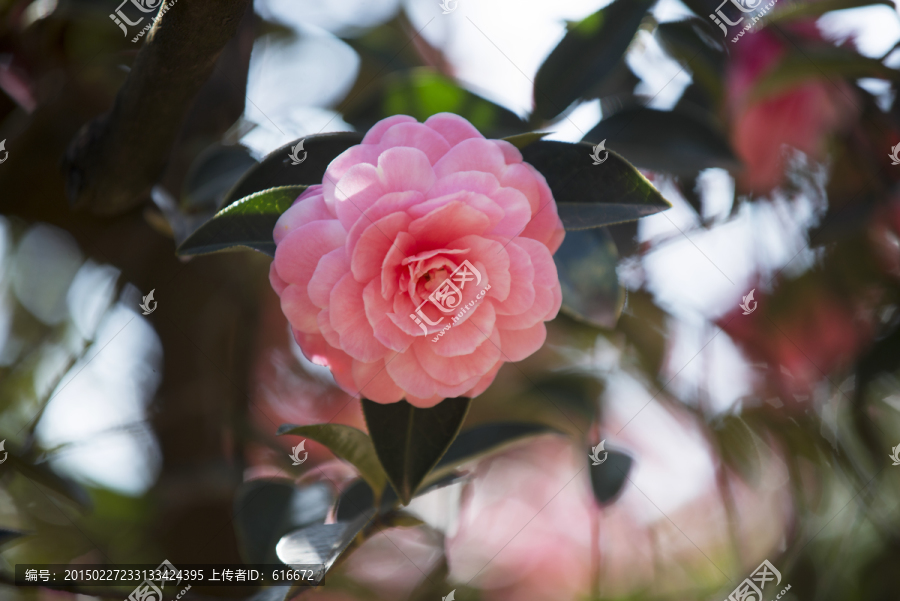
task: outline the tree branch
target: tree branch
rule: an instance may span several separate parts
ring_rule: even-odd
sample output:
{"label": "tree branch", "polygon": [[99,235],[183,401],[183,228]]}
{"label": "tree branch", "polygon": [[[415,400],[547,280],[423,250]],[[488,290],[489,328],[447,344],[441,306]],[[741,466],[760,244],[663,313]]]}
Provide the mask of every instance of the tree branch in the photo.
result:
{"label": "tree branch", "polygon": [[69,146],[63,163],[68,199],[75,207],[88,209],[99,214],[117,214],[131,209],[147,197],[151,188],[163,172],[173,144],[194,98],[212,73],[217,59],[225,45],[234,35],[243,16],[251,4],[251,0],[189,1],[165,0],[159,16],[137,56],[127,80],[118,93],[112,109],[84,126]]}

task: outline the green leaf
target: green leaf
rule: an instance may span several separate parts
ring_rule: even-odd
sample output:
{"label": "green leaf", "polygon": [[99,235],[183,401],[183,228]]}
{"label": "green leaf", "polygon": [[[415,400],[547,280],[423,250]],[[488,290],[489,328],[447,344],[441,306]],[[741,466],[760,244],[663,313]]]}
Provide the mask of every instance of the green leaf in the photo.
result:
{"label": "green leaf", "polygon": [[381,405],[367,399],[362,399],[362,406],[368,429],[378,457],[390,482],[404,505],[408,504],[424,479],[445,453],[457,435],[468,411],[471,399],[463,397],[445,399],[437,405],[427,409],[417,408],[405,401]]}
{"label": "green leaf", "polygon": [[234,520],[236,533],[243,557],[249,563],[278,563],[274,548],[281,537],[297,528],[324,521],[333,502],[333,498],[328,486],[320,483],[300,488],[288,480],[253,480],[240,486],[236,493],[234,503]]}
{"label": "green leaf", "polygon": [[[716,167],[735,171],[740,165],[725,138],[711,121],[693,112],[683,109],[676,111],[663,111],[639,107],[634,107],[622,110],[604,119],[584,136],[584,140],[596,143],[607,139],[606,147],[628,157],[631,162],[639,168],[676,174],[691,174],[707,168]],[[597,167],[606,167],[605,163]]]}
{"label": "green leaf", "polygon": [[607,160],[599,165],[594,165],[591,157],[593,146],[586,143],[571,143],[540,140],[529,145],[521,150],[524,160],[536,168],[546,179],[556,201],[560,217],[567,230],[584,229],[632,221],[667,209],[672,207],[644,176],[623,158],[610,150]]}
{"label": "green leaf", "polygon": [[719,454],[723,462],[740,474],[745,481],[754,482],[759,474],[761,463],[752,432],[745,421],[738,416],[726,415],[712,429],[720,452]]}
{"label": "green leaf", "polygon": [[[340,495],[336,510],[336,521],[351,521],[374,507],[374,497],[371,486],[363,479],[359,479],[352,482]],[[381,496],[378,513],[383,514],[392,509],[399,501],[392,486],[385,486]]]}
{"label": "green leaf", "polygon": [[837,79],[877,78],[891,80],[900,79],[900,72],[885,65],[876,59],[865,57],[848,48],[824,45],[818,45],[799,48],[791,47],[791,51],[772,69],[766,72],[757,82],[748,95],[748,99],[752,102],[764,99],[801,85],[811,80],[820,80],[833,83]]}
{"label": "green leaf", "polygon": [[622,492],[633,462],[632,458],[623,452],[607,450],[608,455],[606,461],[597,466],[589,465],[593,493],[600,506],[606,506],[614,502]]}
{"label": "green leaf", "polygon": [[624,98],[631,98],[637,84],[642,80],[634,74],[623,56],[605,78],[595,84],[582,96],[582,100],[601,99],[601,107],[605,113],[609,105],[619,102]]}
{"label": "green leaf", "polygon": [[91,498],[85,489],[77,483],[59,475],[46,464],[33,464],[23,458],[8,451],[8,466],[16,470],[22,475],[36,483],[44,486],[85,509],[90,509],[92,505]]}
{"label": "green leaf", "polygon": [[189,236],[178,248],[178,255],[193,255],[210,253],[238,246],[246,246],[274,257],[275,250],[273,232],[278,219],[307,187],[298,185],[274,188],[253,194],[223,209]]}
{"label": "green leaf", "polygon": [[355,132],[341,132],[325,134],[313,135],[302,138],[304,151],[297,154],[301,158],[306,151],[306,159],[296,166],[290,158],[291,149],[302,139],[295,140],[275,150],[256,166],[248,170],[225,196],[221,206],[225,207],[255,193],[277,187],[302,185],[307,186],[321,184],[327,167],[333,159],[349,148],[362,142],[363,135]]}
{"label": "green leaf", "polygon": [[529,132],[527,133],[519,134],[502,138],[506,141],[512,144],[520,150],[533,143],[543,138],[544,136],[549,135],[550,132]]}
{"label": "green leaf", "polygon": [[654,4],[655,0],[616,0],[610,4],[571,27],[563,39],[550,54],[538,70],[534,84],[534,116],[541,120],[552,120],[561,114],[567,107],[587,93],[613,71],[628,48],[648,9]]}
{"label": "green leaf", "polygon": [[[343,491],[338,500],[336,511],[336,521],[350,521],[374,507],[374,496],[370,487],[366,481],[360,478],[354,481]],[[455,482],[460,476],[454,472],[437,479],[428,476],[416,492],[416,496],[424,495],[433,490]],[[386,485],[382,492],[378,510],[378,515],[383,515],[399,507],[399,500],[392,486]]]}
{"label": "green leaf", "polygon": [[343,119],[361,131],[370,128],[378,120],[397,114],[409,115],[422,122],[436,113],[449,112],[464,117],[486,136],[497,137],[523,131],[528,125],[514,113],[468,90],[433,69],[424,67],[390,73],[380,81],[380,85],[371,91],[367,102],[358,102],[350,109],[344,112]]}
{"label": "green leaf", "polygon": [[373,490],[382,490],[386,483],[386,475],[379,462],[372,441],[367,434],[353,427],[340,424],[324,424],[301,426],[290,424],[283,424],[277,431],[278,435],[294,435],[306,437],[324,445],[338,457],[352,464]]}
{"label": "green leaf", "polygon": [[694,81],[687,86],[676,104],[671,110],[677,113],[685,111],[701,111],[711,115],[718,109],[719,103],[706,89],[699,85]]}
{"label": "green leaf", "polygon": [[554,257],[563,295],[563,310],[575,319],[608,329],[614,329],[624,303],[624,289],[620,287],[616,272],[617,250],[610,234],[605,228],[595,228],[588,230],[569,231]]}
{"label": "green leaf", "polygon": [[447,476],[462,465],[503,450],[530,437],[558,431],[544,424],[523,422],[491,422],[474,427],[460,433],[447,450],[445,454],[426,478],[426,484],[434,483]]}
{"label": "green leaf", "polygon": [[712,100],[718,100],[723,96],[723,77],[726,59],[725,48],[718,34],[719,30],[714,27],[709,19],[689,18],[680,21],[663,23],[656,28],[656,36],[666,52],[691,72],[694,83],[699,83]]}
{"label": "green leaf", "polygon": [[651,379],[656,378],[661,371],[669,337],[668,325],[668,316],[654,301],[652,294],[643,289],[628,293],[626,303],[617,325],[617,331],[624,333],[628,341],[633,347],[636,352],[638,361],[643,370]]}

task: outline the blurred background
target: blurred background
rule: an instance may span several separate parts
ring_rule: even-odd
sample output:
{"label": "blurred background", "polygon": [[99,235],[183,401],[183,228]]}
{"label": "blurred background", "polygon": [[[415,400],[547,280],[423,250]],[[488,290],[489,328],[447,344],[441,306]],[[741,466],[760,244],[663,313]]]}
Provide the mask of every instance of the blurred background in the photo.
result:
{"label": "blurred background", "polygon": [[[635,223],[569,233],[557,257],[567,309],[551,324],[545,348],[522,363],[504,366],[494,384],[474,402],[465,426],[496,420],[538,421],[564,433],[543,435],[471,465],[464,480],[413,501],[414,522],[376,533],[336,567],[324,586],[301,597],[325,601],[439,599],[453,590],[461,601],[724,599],[766,558],[782,574],[779,586],[767,585],[763,599],[812,600],[895,601],[900,545],[900,444],[900,159],[894,149],[900,142],[900,19],[893,2],[776,0],[767,20],[739,38],[742,24],[721,29],[708,16],[720,8],[734,21],[741,12],[706,0],[558,0],[554,2],[398,0],[254,1],[188,108],[161,175],[138,207],[103,215],[69,206],[63,158],[82,126],[109,110],[149,36],[113,23],[114,0],[0,0],[0,312],[0,437],[10,458],[0,465],[0,600],[123,599],[130,591],[13,587],[15,563],[236,563],[253,558],[259,525],[244,511],[248,482],[261,480],[341,489],[355,474],[316,442],[306,441],[310,461],[294,467],[288,454],[298,438],[274,436],[279,425],[332,422],[364,427],[359,402],[337,388],[328,372],[301,356],[268,282],[269,257],[248,250],[179,260],[174,247],[212,214],[242,173],[275,149],[311,134],[365,129],[388,115],[458,112],[490,138],[540,130],[551,140],[604,142],[643,171],[674,207]],[[589,452],[599,441],[633,458],[628,480],[607,499],[591,486]],[[184,597],[283,599],[287,591],[224,590]],[[121,156],[123,176],[149,159],[140,143]],[[138,305],[152,289],[158,308],[147,316]]]}

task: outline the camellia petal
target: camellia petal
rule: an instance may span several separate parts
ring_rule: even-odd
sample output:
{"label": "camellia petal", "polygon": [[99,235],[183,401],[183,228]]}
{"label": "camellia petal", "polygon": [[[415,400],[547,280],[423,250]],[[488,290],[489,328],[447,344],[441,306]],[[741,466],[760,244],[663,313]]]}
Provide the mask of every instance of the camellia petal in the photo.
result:
{"label": "camellia petal", "polygon": [[505,361],[519,361],[535,352],[546,339],[545,321],[555,317],[561,304],[561,290],[552,256],[565,236],[553,196],[543,176],[522,160],[521,152],[508,142],[485,139],[467,120],[447,113],[432,116],[423,124],[401,114],[379,122],[366,133],[362,143],[346,150],[329,164],[321,186],[311,186],[279,220],[274,233],[276,252],[269,278],[302,350],[313,362],[330,367],[340,388],[384,404],[404,399],[418,407],[431,407],[449,397],[479,395],[489,386]]}

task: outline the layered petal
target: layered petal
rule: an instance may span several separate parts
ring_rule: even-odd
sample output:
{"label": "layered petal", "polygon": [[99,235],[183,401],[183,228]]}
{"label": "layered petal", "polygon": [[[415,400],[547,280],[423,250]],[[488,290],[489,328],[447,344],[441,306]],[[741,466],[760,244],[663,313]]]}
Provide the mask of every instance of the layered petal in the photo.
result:
{"label": "layered petal", "polygon": [[353,278],[352,274],[345,274],[332,291],[330,306],[330,321],[331,325],[340,337],[340,348],[353,358],[361,361],[372,362],[385,357],[388,353],[388,349],[375,338],[373,328],[366,317],[364,303],[362,298],[364,286]]}
{"label": "layered petal", "polygon": [[448,386],[453,386],[461,384],[473,378],[480,378],[501,358],[499,332],[495,329],[484,343],[478,345],[471,354],[449,357],[439,355],[430,340],[421,338],[416,340],[411,347],[422,368],[428,376]]}
{"label": "layered petal", "polygon": [[430,117],[425,121],[424,125],[441,134],[448,143],[452,146],[458,145],[465,140],[473,138],[478,139],[483,139],[483,137],[474,126],[465,119],[457,115],[450,113],[439,113]]}
{"label": "layered petal", "polygon": [[546,339],[545,321],[556,316],[561,302],[561,292],[552,256],[565,236],[552,195],[542,175],[522,161],[522,153],[509,142],[485,139],[470,123],[456,115],[445,113],[431,116],[424,124],[402,115],[384,119],[367,132],[362,143],[346,150],[329,164],[321,185],[307,189],[278,220],[273,235],[277,248],[269,277],[303,352],[315,363],[329,367],[341,389],[384,404],[405,399],[417,407],[431,407],[448,397],[479,395],[490,385],[504,361],[520,361],[537,350]]}
{"label": "layered petal", "polygon": [[[454,357],[472,354],[479,346],[487,341],[494,328],[496,316],[492,303],[488,302],[482,302],[471,309],[471,313],[465,321],[461,320],[449,327],[433,344],[432,352],[443,357]],[[434,340],[433,336],[430,340]]]}
{"label": "layered petal", "polygon": [[386,364],[391,358],[370,363],[354,361],[352,368],[353,379],[362,397],[379,403],[392,403],[403,399],[405,392],[395,383],[386,370]]}
{"label": "layered petal", "polygon": [[289,232],[313,221],[334,219],[325,203],[320,184],[309,188],[301,194],[291,207],[278,218],[273,234],[274,240],[278,245]]}

